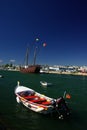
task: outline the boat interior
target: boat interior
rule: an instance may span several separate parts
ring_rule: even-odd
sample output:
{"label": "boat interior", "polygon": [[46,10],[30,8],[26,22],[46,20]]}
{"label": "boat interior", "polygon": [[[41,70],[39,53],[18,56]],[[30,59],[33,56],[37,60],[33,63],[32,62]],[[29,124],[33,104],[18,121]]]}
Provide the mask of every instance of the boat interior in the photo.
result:
{"label": "boat interior", "polygon": [[34,103],[45,105],[52,105],[51,101],[46,99],[45,97],[42,97],[38,95],[34,92],[31,93],[28,91],[24,92],[20,92],[19,95],[25,99]]}

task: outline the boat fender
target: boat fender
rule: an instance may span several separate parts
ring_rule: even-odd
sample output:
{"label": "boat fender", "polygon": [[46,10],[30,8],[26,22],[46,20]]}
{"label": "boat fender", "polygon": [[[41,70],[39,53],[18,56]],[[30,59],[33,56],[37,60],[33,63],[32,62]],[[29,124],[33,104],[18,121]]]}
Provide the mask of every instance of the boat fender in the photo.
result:
{"label": "boat fender", "polygon": [[46,108],[43,109],[48,110],[47,106]]}
{"label": "boat fender", "polygon": [[20,100],[17,96],[16,99],[19,104],[20,102]]}
{"label": "boat fender", "polygon": [[31,105],[28,104],[28,107],[31,108]]}

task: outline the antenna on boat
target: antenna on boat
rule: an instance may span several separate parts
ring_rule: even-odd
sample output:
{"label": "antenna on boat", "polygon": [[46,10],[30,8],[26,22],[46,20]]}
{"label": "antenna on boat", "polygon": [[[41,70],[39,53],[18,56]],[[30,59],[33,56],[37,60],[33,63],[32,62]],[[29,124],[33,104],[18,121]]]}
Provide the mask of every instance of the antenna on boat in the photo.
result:
{"label": "antenna on boat", "polygon": [[63,98],[65,98],[66,92],[67,91],[64,91]]}

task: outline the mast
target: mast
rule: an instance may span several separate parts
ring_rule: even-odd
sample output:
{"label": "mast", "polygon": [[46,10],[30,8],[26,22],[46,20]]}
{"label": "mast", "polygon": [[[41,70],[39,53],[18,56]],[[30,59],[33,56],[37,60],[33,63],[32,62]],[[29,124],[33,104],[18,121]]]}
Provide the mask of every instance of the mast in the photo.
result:
{"label": "mast", "polygon": [[34,53],[34,66],[36,63],[36,59],[37,51],[38,47],[36,45]]}
{"label": "mast", "polygon": [[26,68],[28,66],[28,62],[29,54],[29,48],[28,46],[26,53],[25,64]]}
{"label": "mast", "polygon": [[38,50],[38,46],[37,43],[39,42],[39,38],[36,38],[35,41],[36,43],[34,53],[34,61],[33,65],[37,64],[36,63],[36,58]]}
{"label": "mast", "polygon": [[37,43],[31,44],[31,47],[29,48],[30,47],[27,47],[25,60],[25,67],[28,67],[29,63],[28,65],[29,53],[30,49],[34,44],[35,47],[34,52],[34,57],[33,61],[34,59],[33,64],[34,66],[36,63],[36,58],[38,51],[39,47],[38,49],[37,41],[38,43],[39,41],[39,39],[37,37],[34,42],[35,42]]}

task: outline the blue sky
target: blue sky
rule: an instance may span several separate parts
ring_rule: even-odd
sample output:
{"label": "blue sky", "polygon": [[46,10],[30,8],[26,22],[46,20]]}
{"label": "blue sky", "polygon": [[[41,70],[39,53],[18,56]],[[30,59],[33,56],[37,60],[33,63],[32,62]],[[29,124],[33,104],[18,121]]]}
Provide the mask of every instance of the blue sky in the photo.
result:
{"label": "blue sky", "polygon": [[[10,63],[8,62],[12,61],[10,60],[15,61],[15,64],[23,64],[25,56],[26,49],[28,45],[34,44],[35,38],[39,38],[39,42],[38,45],[40,49],[36,59],[37,64],[59,65],[87,65],[87,10],[86,1],[78,0],[4,0],[0,1],[0,64]],[[29,58],[29,62],[32,63],[33,61],[33,49],[31,49],[31,52]],[[45,47],[43,47],[43,43],[45,43],[48,45]]]}

